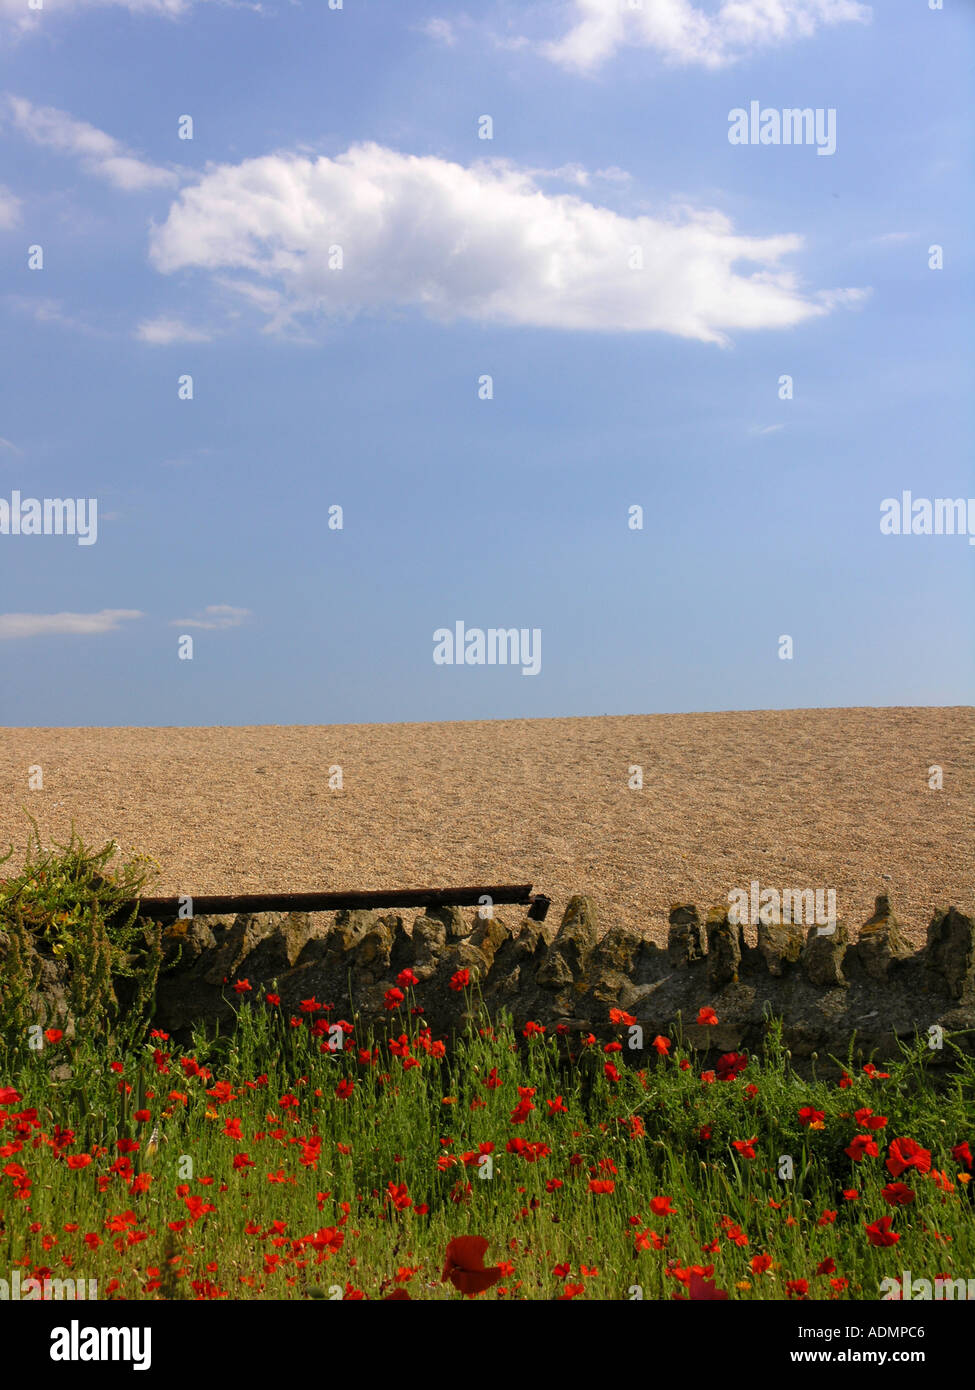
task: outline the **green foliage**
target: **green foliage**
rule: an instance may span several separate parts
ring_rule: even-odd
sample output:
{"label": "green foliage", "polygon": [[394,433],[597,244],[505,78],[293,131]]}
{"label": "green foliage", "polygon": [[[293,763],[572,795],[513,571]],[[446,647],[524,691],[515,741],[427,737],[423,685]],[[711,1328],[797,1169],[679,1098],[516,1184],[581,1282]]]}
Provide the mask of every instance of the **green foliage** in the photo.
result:
{"label": "green foliage", "polygon": [[[27,1144],[16,1158],[31,1186],[29,1201],[9,1200],[1,1185],[0,1265],[51,1263],[42,1241],[50,1233],[81,1276],[98,1278],[100,1298],[382,1298],[399,1282],[422,1300],[459,1297],[440,1277],[446,1245],[457,1234],[480,1234],[490,1242],[487,1264],[504,1264],[504,1297],[618,1299],[667,1299],[687,1292],[688,1271],[703,1268],[732,1299],[878,1299],[884,1278],[975,1278],[975,1226],[964,1142],[975,1148],[975,1063],[959,1049],[953,1070],[934,1088],[920,1037],[884,1068],[850,1068],[840,1081],[797,1076],[773,1018],[765,1055],[725,1082],[675,1032],[669,1055],[613,1053],[583,1042],[574,1058],[552,1031],[525,1037],[469,1000],[474,1021],[463,1036],[440,1048],[416,1014],[412,988],[384,1037],[347,1020],[344,1049],[328,1046],[335,1016],[317,1004],[295,1018],[258,992],[239,1003],[236,1027],[212,1037],[199,1031],[185,1050],[161,1034],[127,1048],[89,1035],[73,1050],[71,1079],[60,1081],[36,1054],[0,1076],[18,1095],[7,1111],[36,1110],[47,1133],[72,1131],[60,1144]],[[909,1205],[891,1205],[888,1157],[904,1135],[925,1149],[926,1163],[896,1175],[912,1194]],[[887,1217],[897,1241],[877,1246],[867,1229]],[[872,1135],[878,1151],[851,1157],[857,1134]],[[476,1155],[490,1147],[494,1171],[480,1178]]]}
{"label": "green foliage", "polygon": [[[31,830],[21,871],[0,881],[0,932],[7,943],[4,986],[0,1000],[0,1021],[6,1034],[18,1037],[33,1020],[29,997],[37,982],[39,958],[47,954],[68,964],[67,994],[69,1011],[76,1030],[110,1033],[124,1012],[125,1029],[134,1037],[150,1017],[162,956],[160,927],[138,919],[138,899],[155,871],[154,861],[142,854],[116,866],[119,845],[112,840],[98,850],[87,847],[72,825],[69,843],[43,847],[35,819],[28,814]],[[128,1006],[121,1011],[115,987],[120,978],[130,981]],[[13,845],[0,860],[6,864],[13,852]]]}

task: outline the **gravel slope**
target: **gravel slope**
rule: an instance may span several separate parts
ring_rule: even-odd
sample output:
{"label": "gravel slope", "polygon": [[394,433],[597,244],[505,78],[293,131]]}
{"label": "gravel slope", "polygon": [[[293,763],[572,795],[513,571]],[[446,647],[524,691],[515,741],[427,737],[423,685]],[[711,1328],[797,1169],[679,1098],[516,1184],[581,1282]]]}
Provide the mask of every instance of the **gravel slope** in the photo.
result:
{"label": "gravel slope", "polygon": [[[665,941],[667,908],[674,901],[720,902],[733,887],[835,888],[840,916],[855,926],[867,917],[888,873],[896,910],[918,944],[934,907],[975,903],[975,712],[968,708],[867,708],[323,727],[0,729],[0,839],[21,858],[28,828],[22,807],[37,817],[44,839],[65,838],[72,818],[87,842],[117,838],[125,851],[145,850],[162,866],[157,892],[372,888],[529,881],[552,897],[557,915],[573,891],[593,895],[602,927],[623,921]],[[43,767],[44,791],[28,791],[28,766]],[[928,789],[930,765],[943,767],[943,790]],[[628,788],[629,767],[643,766],[643,790]],[[329,790],[329,768],[342,768],[343,790]]]}

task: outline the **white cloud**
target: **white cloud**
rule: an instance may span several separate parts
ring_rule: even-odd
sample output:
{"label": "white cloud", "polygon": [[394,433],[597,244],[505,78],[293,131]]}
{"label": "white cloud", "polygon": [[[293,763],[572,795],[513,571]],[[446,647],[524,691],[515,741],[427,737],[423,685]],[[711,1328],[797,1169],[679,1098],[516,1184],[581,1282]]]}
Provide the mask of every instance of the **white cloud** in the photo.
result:
{"label": "white cloud", "polygon": [[127,191],[138,191],[154,187],[172,187],[180,181],[178,173],[140,160],[112,136],[53,107],[37,107],[26,99],[7,94],[4,103],[6,113],[18,130],[36,143],[78,158],[87,172]]}
{"label": "white cloud", "polygon": [[687,0],[639,0],[634,8],[623,0],[571,0],[573,23],[561,39],[543,44],[541,52],[564,67],[580,71],[594,70],[624,47],[652,48],[669,62],[717,68],[733,62],[748,52],[812,36],[820,26],[849,22],[869,22],[872,16],[871,7],[853,0],[725,0],[709,12]]}
{"label": "white cloud", "polygon": [[103,610],[93,613],[78,613],[64,612],[52,614],[40,614],[18,613],[0,614],[0,639],[69,634],[74,635],[98,634],[117,630],[121,621],[140,618],[144,615],[137,610]]}
{"label": "white cloud", "polygon": [[435,17],[427,20],[420,27],[422,32],[435,41],[449,47],[455,46],[457,39],[456,29],[453,23],[445,18]]}
{"label": "white cloud", "polygon": [[102,329],[68,313],[64,312],[61,301],[46,297],[40,298],[23,295],[7,295],[4,300],[16,312],[28,315],[38,324],[47,325],[56,325],[74,331],[90,335],[102,335]]}
{"label": "white cloud", "polygon": [[22,455],[23,451],[12,442],[4,438],[0,437],[0,449],[6,449],[11,451],[18,455]]}
{"label": "white cloud", "polygon": [[169,625],[202,629],[217,630],[238,627],[251,615],[251,610],[224,604],[207,606],[203,611],[204,616],[196,618],[171,620]]}
{"label": "white cloud", "polygon": [[55,18],[75,11],[120,6],[132,12],[176,18],[188,12],[195,0],[43,0],[43,10],[28,9],[27,0],[0,0],[0,17],[13,22],[15,27],[23,31],[36,30],[47,18]]}
{"label": "white cloud", "polygon": [[178,342],[210,342],[212,334],[185,324],[179,317],[161,316],[157,318],[141,321],[135,332],[135,336],[144,342],[156,345],[167,345]]}
{"label": "white cloud", "polygon": [[[659,332],[722,344],[731,330],[787,327],[827,313],[830,307],[803,293],[794,272],[781,268],[782,259],[800,249],[803,239],[791,233],[756,238],[736,233],[729,218],[713,210],[684,208],[665,215],[628,217],[569,193],[546,193],[528,173],[495,161],[466,168],[433,156],[408,156],[374,144],[362,144],[333,159],[274,155],[213,167],[174,201],[165,222],[150,233],[150,260],[159,271],[245,272],[278,297],[264,305],[272,329],[290,328],[295,316],[320,314],[330,317],[414,308],[443,323],[463,317],[483,322],[576,330]],[[343,268],[330,268],[330,247],[342,247]],[[641,248],[644,269],[630,269],[635,247]]]}
{"label": "white cloud", "polygon": [[20,218],[21,200],[3,185],[0,185],[0,229],[9,229],[18,224]]}

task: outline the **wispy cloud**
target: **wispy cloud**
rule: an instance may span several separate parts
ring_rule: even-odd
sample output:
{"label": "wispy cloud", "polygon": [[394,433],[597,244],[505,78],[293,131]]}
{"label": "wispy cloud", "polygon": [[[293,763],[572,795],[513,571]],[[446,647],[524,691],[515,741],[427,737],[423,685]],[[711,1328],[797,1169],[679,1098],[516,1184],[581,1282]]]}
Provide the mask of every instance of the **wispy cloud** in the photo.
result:
{"label": "wispy cloud", "polygon": [[212,333],[189,325],[177,317],[169,316],[162,316],[157,318],[142,321],[135,331],[135,336],[141,341],[156,345],[167,345],[179,342],[208,342],[212,340]]}
{"label": "wispy cloud", "polygon": [[672,64],[721,68],[752,52],[813,36],[821,26],[852,22],[867,23],[872,17],[871,7],[853,0],[722,0],[719,6],[706,9],[687,0],[638,0],[633,4],[622,0],[573,0],[564,7],[571,16],[569,29],[558,39],[541,44],[542,53],[560,66],[589,73],[609,60],[622,47],[635,47],[651,49]]}
{"label": "wispy cloud", "polygon": [[6,230],[12,228],[19,223],[22,204],[21,199],[16,196],[5,185],[0,185],[0,229]]}
{"label": "wispy cloud", "polygon": [[81,613],[63,612],[51,614],[13,613],[0,614],[0,639],[7,639],[57,635],[86,635],[99,634],[118,630],[120,623],[125,620],[137,619],[144,616],[139,610],[117,610],[106,609],[93,613]]}
{"label": "wispy cloud", "polygon": [[205,607],[201,617],[171,620],[169,625],[202,629],[216,630],[239,627],[252,615],[251,610],[222,604]]}
{"label": "wispy cloud", "polygon": [[23,456],[23,451],[12,442],[0,436],[0,449],[11,451],[19,456]]}
{"label": "wispy cloud", "polygon": [[55,325],[82,333],[102,336],[104,330],[64,311],[61,301],[46,297],[38,298],[22,295],[7,295],[4,300],[14,311],[30,316],[37,324],[48,325]]}
{"label": "wispy cloud", "polygon": [[274,330],[290,329],[296,315],[334,318],[411,307],[440,322],[464,319],[569,330],[659,332],[723,344],[734,329],[784,328],[827,313],[835,304],[855,302],[860,290],[831,290],[829,301],[803,292],[796,274],[780,263],[802,247],[802,237],[789,233],[755,237],[738,234],[727,216],[710,209],[683,208],[668,216],[626,216],[570,193],[545,192],[531,172],[494,159],[467,167],[432,156],[410,156],[372,143],[357,145],[333,159],[278,154],[212,167],[174,202],[165,221],[150,233],[150,260],[163,274],[193,268],[213,273],[250,272]]}
{"label": "wispy cloud", "polygon": [[154,165],[139,158],[113,137],[57,108],[36,106],[25,98],[7,93],[0,108],[22,134],[36,143],[79,159],[85,171],[125,191],[140,191],[151,188],[176,186],[181,178],[177,171]]}

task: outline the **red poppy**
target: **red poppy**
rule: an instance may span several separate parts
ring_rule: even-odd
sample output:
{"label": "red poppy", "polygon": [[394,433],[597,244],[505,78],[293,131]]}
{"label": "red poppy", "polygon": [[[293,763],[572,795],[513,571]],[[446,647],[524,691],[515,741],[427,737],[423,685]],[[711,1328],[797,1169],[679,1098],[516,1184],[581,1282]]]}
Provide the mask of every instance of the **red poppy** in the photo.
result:
{"label": "red poppy", "polygon": [[411,969],[407,968],[397,974],[397,985],[404,989],[410,986],[417,985],[419,981]]}
{"label": "red poppy", "polygon": [[449,982],[449,988],[456,992],[461,992],[467,987],[470,981],[470,973],[468,969],[462,969],[455,972],[452,976]]}
{"label": "red poppy", "polygon": [[22,1098],[21,1094],[12,1087],[9,1086],[5,1087],[0,1087],[0,1105],[10,1105],[20,1101]]}
{"label": "red poppy", "polygon": [[757,1135],[749,1140],[745,1141],[733,1141],[733,1146],[740,1154],[749,1159],[754,1159],[756,1156],[754,1146],[758,1141]]}
{"label": "red poppy", "polygon": [[859,1134],[854,1136],[849,1146],[845,1149],[845,1153],[855,1162],[860,1162],[865,1155],[873,1157],[878,1156],[879,1151],[876,1142],[868,1135]]}
{"label": "red poppy", "polygon": [[883,1217],[871,1224],[864,1223],[868,1236],[871,1245],[885,1247],[896,1244],[900,1240],[900,1235],[891,1231],[892,1217]]}
{"label": "red poppy", "polygon": [[671,1204],[671,1198],[667,1196],[658,1196],[650,1200],[650,1208],[656,1216],[675,1214],[676,1210]]}
{"label": "red poppy", "polygon": [[628,1026],[633,1026],[636,1022],[636,1018],[625,1011],[618,1008],[611,1008],[609,1012],[609,1018],[612,1023]]}
{"label": "red poppy", "polygon": [[956,1162],[962,1164],[971,1171],[972,1165],[972,1156],[968,1142],[964,1141],[954,1146],[951,1151],[953,1157]]}
{"label": "red poppy", "polygon": [[610,1180],[591,1179],[588,1185],[588,1190],[593,1193],[602,1195],[611,1194],[615,1189],[615,1183]]}
{"label": "red poppy", "polygon": [[90,1155],[86,1154],[67,1155],[65,1162],[70,1169],[81,1169],[89,1165],[92,1160]]}
{"label": "red poppy", "polygon": [[236,993],[241,994],[252,991],[252,986],[247,978],[236,981],[233,987]]}
{"label": "red poppy", "polygon": [[825,1120],[825,1112],[819,1111],[810,1106],[804,1106],[798,1112],[798,1117],[801,1125],[812,1127],[822,1127]]}
{"label": "red poppy", "polygon": [[659,1035],[654,1038],[652,1045],[658,1053],[658,1055],[664,1056],[668,1055],[671,1045],[671,1039]]}
{"label": "red poppy", "polygon": [[697,1020],[697,1025],[716,1025],[719,1020],[713,1008],[707,1007],[701,1007]]}
{"label": "red poppy", "polygon": [[390,988],[385,991],[384,997],[385,1007],[387,1011],[393,1011],[402,1003],[405,997],[403,991],[397,988]]}
{"label": "red poppy", "polygon": [[899,1178],[904,1171],[912,1167],[922,1174],[931,1170],[931,1152],[924,1149],[909,1137],[896,1138],[891,1144],[886,1165],[893,1178]]}
{"label": "red poppy", "polygon": [[354,1080],[344,1079],[335,1087],[335,1094],[338,1099],[347,1099],[353,1094],[355,1087]]}
{"label": "red poppy", "polygon": [[691,1301],[723,1301],[729,1298],[728,1292],[718,1288],[713,1280],[706,1278],[692,1269],[688,1282],[688,1293]]}
{"label": "red poppy", "polygon": [[908,1205],[915,1201],[915,1192],[904,1184],[899,1183],[891,1183],[884,1187],[881,1194],[884,1200],[891,1206]]}
{"label": "red poppy", "polygon": [[729,1053],[721,1056],[716,1064],[716,1068],[719,1079],[723,1081],[729,1081],[734,1079],[747,1067],[748,1061],[747,1054]]}
{"label": "red poppy", "polygon": [[751,1268],[753,1273],[757,1275],[767,1272],[771,1268],[773,1261],[771,1256],[767,1254],[753,1256],[751,1263]]}
{"label": "red poppy", "polygon": [[462,1236],[454,1238],[448,1243],[442,1275],[442,1282],[449,1281],[464,1295],[472,1298],[496,1284],[503,1275],[500,1267],[484,1268],[484,1256],[489,1244],[488,1239],[478,1236]]}

